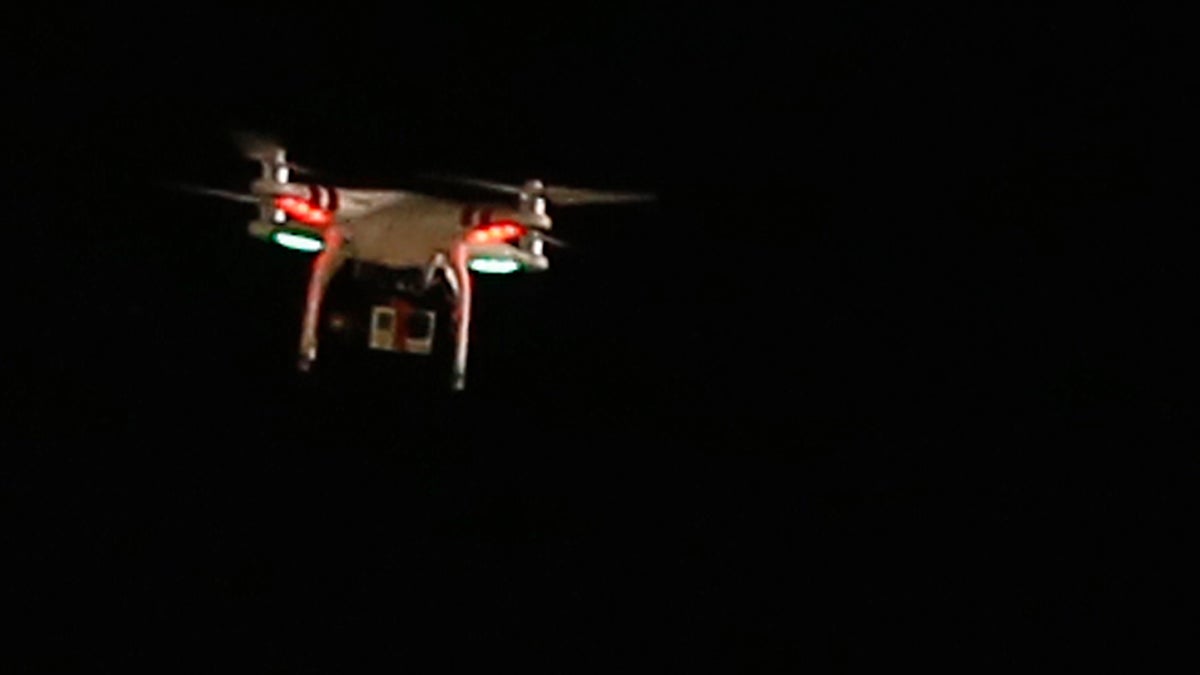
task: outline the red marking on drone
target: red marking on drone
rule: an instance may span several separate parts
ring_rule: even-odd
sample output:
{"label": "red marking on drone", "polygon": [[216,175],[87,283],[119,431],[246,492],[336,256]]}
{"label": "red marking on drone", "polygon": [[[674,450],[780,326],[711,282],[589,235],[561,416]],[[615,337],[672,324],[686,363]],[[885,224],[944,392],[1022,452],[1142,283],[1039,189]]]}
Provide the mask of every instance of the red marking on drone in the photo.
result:
{"label": "red marking on drone", "polygon": [[280,196],[275,201],[276,206],[294,219],[307,224],[321,226],[329,224],[330,220],[330,212],[315,206],[308,201],[289,196]]}
{"label": "red marking on drone", "polygon": [[526,228],[513,221],[505,220],[492,223],[472,229],[465,238],[468,244],[486,244],[499,243],[518,238],[526,233]]}

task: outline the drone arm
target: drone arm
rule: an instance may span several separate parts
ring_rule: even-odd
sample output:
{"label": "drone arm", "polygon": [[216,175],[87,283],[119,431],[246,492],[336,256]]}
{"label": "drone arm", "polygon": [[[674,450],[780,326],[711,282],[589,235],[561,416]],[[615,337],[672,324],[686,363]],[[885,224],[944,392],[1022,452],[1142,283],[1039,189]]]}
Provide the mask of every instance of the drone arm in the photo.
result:
{"label": "drone arm", "polygon": [[326,289],[331,279],[346,258],[343,252],[344,238],[337,227],[330,227],[324,232],[325,248],[314,259],[309,282],[301,335],[299,368],[306,372],[317,358],[317,330],[320,311]]}

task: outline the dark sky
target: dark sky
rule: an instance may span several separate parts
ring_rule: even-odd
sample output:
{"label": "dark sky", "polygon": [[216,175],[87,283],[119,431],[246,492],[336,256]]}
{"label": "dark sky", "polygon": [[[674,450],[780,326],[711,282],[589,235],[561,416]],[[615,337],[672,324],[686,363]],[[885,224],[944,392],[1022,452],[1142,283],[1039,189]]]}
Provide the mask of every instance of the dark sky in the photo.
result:
{"label": "dark sky", "polygon": [[[10,289],[3,369],[3,493],[10,607],[45,647],[30,663],[88,668],[139,663],[209,672],[336,672],[478,658],[574,671],[581,663],[684,668],[717,662],[734,671],[859,668],[911,658],[1015,664],[1048,647],[1066,664],[1127,633],[1169,642],[1180,624],[1130,627],[1115,604],[1138,606],[1169,590],[1170,566],[1146,576],[1127,560],[1174,560],[1171,535],[1194,466],[1158,452],[1182,426],[1179,317],[1182,263],[1155,173],[1161,116],[1181,100],[1166,83],[1152,17],[1001,9],[916,10],[855,7],[785,16],[757,11],[652,10],[634,3],[583,10],[513,5],[488,13],[415,6],[368,13],[332,8],[66,13],[11,22],[8,46]],[[292,370],[308,259],[246,237],[247,208],[163,191],[156,183],[172,179],[238,189],[255,173],[228,140],[240,128],[284,138],[293,158],[348,184],[407,186],[423,170],[658,192],[656,205],[556,211],[556,233],[572,242],[541,276],[479,280],[468,392],[446,393],[444,372],[420,361],[359,356],[305,378]]]}

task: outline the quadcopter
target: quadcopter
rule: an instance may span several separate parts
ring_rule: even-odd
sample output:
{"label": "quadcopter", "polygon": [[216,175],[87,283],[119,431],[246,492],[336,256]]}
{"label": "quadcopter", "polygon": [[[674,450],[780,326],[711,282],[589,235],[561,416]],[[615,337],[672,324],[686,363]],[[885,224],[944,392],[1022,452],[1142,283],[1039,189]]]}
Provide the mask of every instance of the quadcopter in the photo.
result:
{"label": "quadcopter", "polygon": [[[364,189],[291,181],[293,172],[301,175],[314,173],[289,161],[284,146],[261,137],[241,134],[238,139],[244,158],[259,162],[262,174],[250,182],[248,194],[198,186],[180,186],[192,192],[258,206],[258,216],[247,226],[250,236],[294,250],[314,254],[301,327],[298,368],[308,373],[317,359],[319,322],[326,291],[332,279],[349,260],[405,274],[405,290],[422,296],[437,288],[453,301],[454,343],[451,388],[457,392],[465,388],[472,296],[472,274],[503,274],[546,271],[549,265],[544,246],[563,243],[548,235],[553,221],[546,212],[547,203],[559,206],[632,203],[654,200],[651,194],[546,185],[534,178],[518,185],[458,176],[433,177],[514,197],[516,203],[460,201],[409,190],[391,189]],[[373,308],[369,346],[376,349],[428,354],[432,340],[433,314],[397,303]],[[425,329],[409,330],[414,323],[421,323]]]}

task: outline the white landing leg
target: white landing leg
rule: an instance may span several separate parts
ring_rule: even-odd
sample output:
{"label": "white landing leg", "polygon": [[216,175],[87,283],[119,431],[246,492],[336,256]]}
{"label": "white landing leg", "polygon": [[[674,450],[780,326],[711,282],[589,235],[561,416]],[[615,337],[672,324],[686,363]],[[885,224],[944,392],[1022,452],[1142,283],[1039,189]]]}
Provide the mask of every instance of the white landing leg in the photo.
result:
{"label": "white landing leg", "polygon": [[314,258],[308,289],[300,342],[298,368],[304,372],[308,372],[317,358],[317,332],[321,306],[325,292],[331,279],[346,258],[342,253],[344,238],[336,227],[330,227],[324,232],[325,248]]}
{"label": "white landing leg", "polygon": [[464,390],[468,350],[470,320],[471,316],[472,282],[467,265],[467,245],[460,241],[456,246],[453,255],[454,276],[457,280],[455,292],[457,302],[456,313],[456,345],[451,387],[454,391]]}

